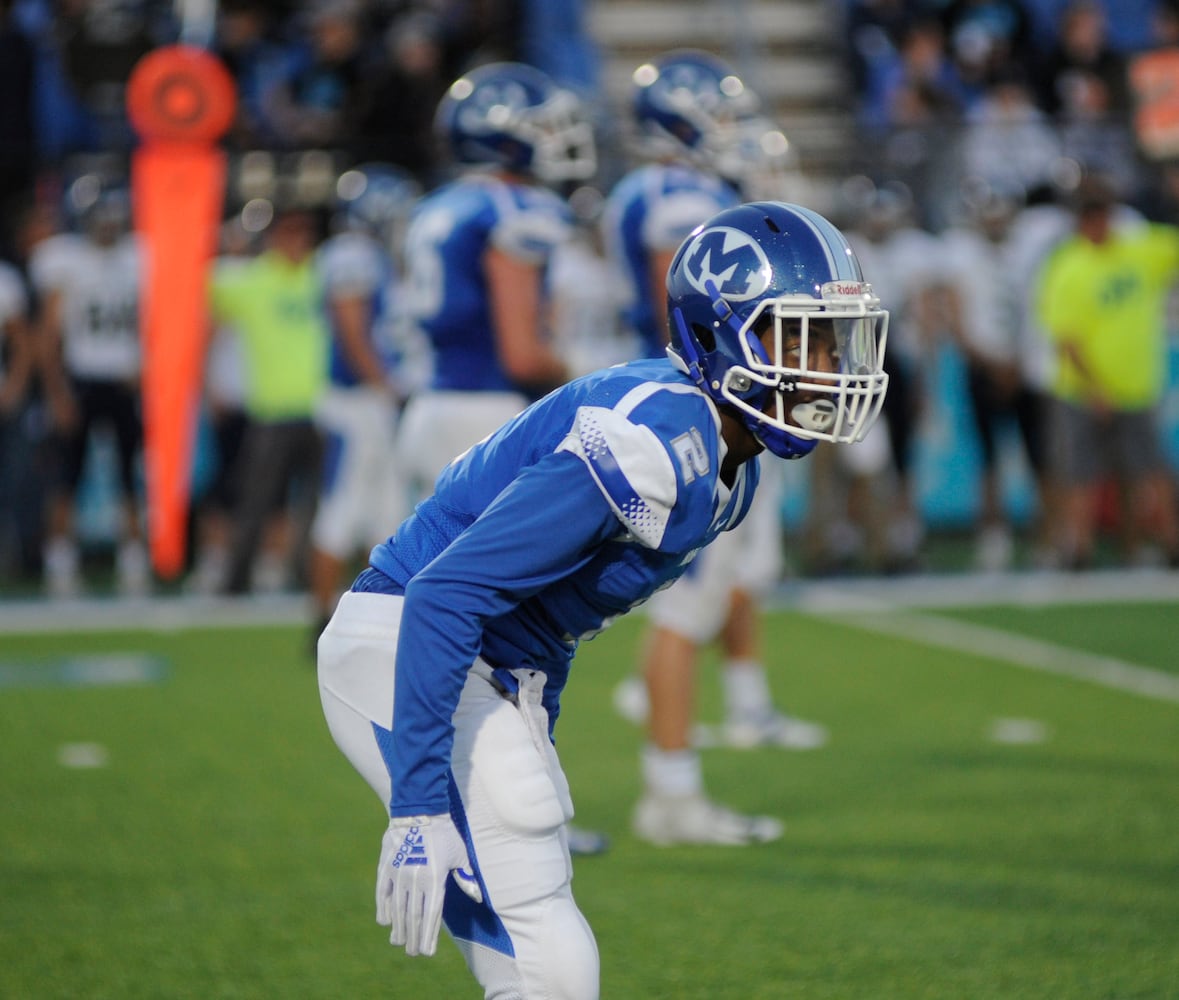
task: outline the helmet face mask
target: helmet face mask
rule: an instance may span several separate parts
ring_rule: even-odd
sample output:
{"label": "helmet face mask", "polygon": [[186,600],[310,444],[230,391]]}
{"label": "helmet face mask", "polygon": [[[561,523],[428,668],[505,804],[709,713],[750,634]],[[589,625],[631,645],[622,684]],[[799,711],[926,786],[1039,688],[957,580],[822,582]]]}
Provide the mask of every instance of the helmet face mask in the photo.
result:
{"label": "helmet face mask", "polygon": [[436,117],[436,128],[457,163],[502,168],[550,183],[588,179],[596,172],[597,164],[593,129],[580,100],[570,91],[557,86],[543,71],[518,63],[496,63],[478,67],[454,82],[441,102]]}
{"label": "helmet face mask", "polygon": [[[729,366],[720,385],[721,398],[752,421],[751,430],[773,452],[771,441],[782,436],[845,443],[861,440],[876,419],[884,399],[883,351],[887,334],[887,314],[871,305],[874,298],[870,286],[848,295],[833,294],[821,300],[789,296],[765,300],[737,334],[738,342],[746,347],[746,364]],[[768,335],[757,336],[756,330],[768,326]]]}
{"label": "helmet face mask", "polygon": [[797,154],[783,131],[771,119],[758,115],[742,120],[725,132],[722,147],[715,158],[714,169],[739,190],[743,199],[750,201],[787,199],[790,190],[798,187],[800,183]]}
{"label": "helmet face mask", "polygon": [[864,437],[879,415],[888,381],[883,369],[888,315],[863,277],[852,251],[839,231],[815,212],[785,203],[760,202],[724,211],[692,233],[678,251],[668,275],[671,345],[668,353],[716,403],[731,408],[760,443],[779,457],[793,458],[808,454],[820,440],[849,444]]}

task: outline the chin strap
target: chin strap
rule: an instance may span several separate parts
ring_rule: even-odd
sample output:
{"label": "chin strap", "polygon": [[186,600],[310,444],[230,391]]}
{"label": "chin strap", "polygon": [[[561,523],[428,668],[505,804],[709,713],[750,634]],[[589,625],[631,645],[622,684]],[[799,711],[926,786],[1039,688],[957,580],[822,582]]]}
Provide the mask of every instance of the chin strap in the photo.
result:
{"label": "chin strap", "polygon": [[677,308],[673,313],[673,320],[677,325],[682,351],[677,351],[669,345],[667,352],[674,362],[677,362],[695,383],[703,388],[707,388],[705,382],[705,377],[700,364],[700,357],[694,338],[687,328],[681,311]]}
{"label": "chin strap", "polygon": [[817,440],[798,437],[778,428],[768,426],[751,415],[742,413],[743,422],[751,434],[770,452],[780,458],[790,460],[802,458],[810,454],[818,444]]}

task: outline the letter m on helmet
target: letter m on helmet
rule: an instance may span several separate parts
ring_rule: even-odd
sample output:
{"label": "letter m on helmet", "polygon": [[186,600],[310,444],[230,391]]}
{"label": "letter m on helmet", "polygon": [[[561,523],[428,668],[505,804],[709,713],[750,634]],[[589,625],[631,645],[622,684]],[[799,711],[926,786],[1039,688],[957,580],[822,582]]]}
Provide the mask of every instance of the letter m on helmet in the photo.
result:
{"label": "letter m on helmet", "polygon": [[706,282],[711,281],[723,298],[735,301],[744,301],[761,295],[769,285],[770,266],[763,248],[747,234],[737,229],[726,227],[708,228],[692,237],[693,243],[687,250],[685,258],[685,273],[691,285],[702,293],[707,294]]}

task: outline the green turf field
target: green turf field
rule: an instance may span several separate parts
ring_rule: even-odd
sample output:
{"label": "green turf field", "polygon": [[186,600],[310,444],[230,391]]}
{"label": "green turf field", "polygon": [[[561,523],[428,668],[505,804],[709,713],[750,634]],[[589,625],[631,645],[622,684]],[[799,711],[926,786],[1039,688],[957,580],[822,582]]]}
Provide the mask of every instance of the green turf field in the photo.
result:
{"label": "green turf field", "polygon": [[[607,830],[614,842],[608,855],[576,860],[575,892],[598,937],[607,1000],[755,1000],[765,998],[1103,999],[1179,997],[1179,703],[860,627],[856,612],[815,616],[777,611],[767,624],[777,692],[795,713],[827,724],[832,743],[814,752],[708,750],[704,763],[710,789],[735,806],[783,815],[788,823],[785,840],[759,849],[656,849],[640,844],[628,833],[640,734],[610,710],[611,686],[631,668],[641,622],[628,620],[582,648],[557,736],[583,825]],[[432,959],[410,959],[392,949],[371,915],[372,877],[384,824],[379,805],[329,741],[300,627],[0,636],[0,996],[6,999],[473,998],[479,995],[450,945]],[[1179,603],[1153,603],[1026,609],[988,607],[937,612],[938,621],[1001,629],[1174,675],[1179,657]],[[95,685],[65,661],[76,654],[151,654],[144,682]],[[710,664],[703,675],[703,718],[715,718],[716,673]],[[998,720],[1017,720],[1005,730],[1040,742],[995,742]]]}

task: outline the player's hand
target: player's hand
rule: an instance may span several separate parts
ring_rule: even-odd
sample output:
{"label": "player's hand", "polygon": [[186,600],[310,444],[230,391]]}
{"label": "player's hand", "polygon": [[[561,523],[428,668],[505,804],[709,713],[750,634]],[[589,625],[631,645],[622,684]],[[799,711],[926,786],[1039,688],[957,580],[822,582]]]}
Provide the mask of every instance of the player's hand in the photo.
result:
{"label": "player's hand", "polygon": [[393,818],[384,835],[376,885],[376,923],[391,927],[390,944],[404,947],[408,955],[434,955],[439,934],[446,883],[452,872],[457,885],[475,902],[482,902],[482,894],[467,853],[465,844],[449,815]]}

